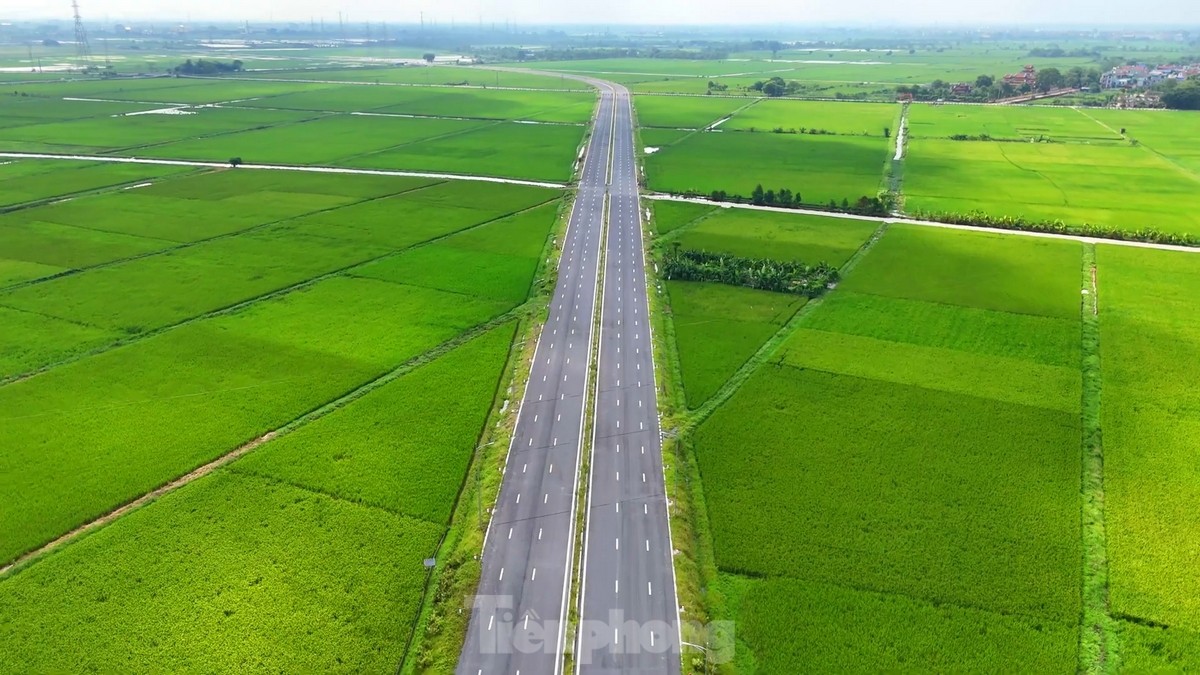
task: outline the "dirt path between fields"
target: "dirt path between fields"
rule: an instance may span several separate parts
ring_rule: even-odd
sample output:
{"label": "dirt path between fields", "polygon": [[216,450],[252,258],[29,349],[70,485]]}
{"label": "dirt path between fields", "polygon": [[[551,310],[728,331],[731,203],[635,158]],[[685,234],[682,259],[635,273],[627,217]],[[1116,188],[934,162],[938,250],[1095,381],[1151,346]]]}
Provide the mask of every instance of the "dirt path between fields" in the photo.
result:
{"label": "dirt path between fields", "polygon": [[[236,170],[270,170],[321,173],[413,177],[498,183],[550,188],[555,189],[566,189],[567,184],[489,176],[393,170],[360,169],[341,167],[257,164],[239,164]],[[0,157],[18,159],[34,159],[123,163],[216,168],[231,168],[227,162],[220,162],[122,157],[99,155],[77,155],[42,153],[0,152]]]}
{"label": "dirt path between fields", "polygon": [[888,217],[868,216],[808,209],[795,209],[724,202],[714,202],[706,198],[694,197],[685,197],[668,194],[642,192],[642,198],[659,201],[677,201],[708,205],[717,207],[756,210],[844,219],[960,230],[1075,241],[1087,243],[1164,250],[1200,254],[1200,247],[1193,247],[1145,242],[1100,238],[1077,235],[954,224],[892,216]]}
{"label": "dirt path between fields", "polygon": [[0,578],[26,562],[37,558],[91,531],[104,526],[163,495],[211,473],[217,469],[241,457],[274,438],[278,431],[271,431],[204,465],[151,491],[104,515],[90,521],[19,557],[12,562],[0,568]]}

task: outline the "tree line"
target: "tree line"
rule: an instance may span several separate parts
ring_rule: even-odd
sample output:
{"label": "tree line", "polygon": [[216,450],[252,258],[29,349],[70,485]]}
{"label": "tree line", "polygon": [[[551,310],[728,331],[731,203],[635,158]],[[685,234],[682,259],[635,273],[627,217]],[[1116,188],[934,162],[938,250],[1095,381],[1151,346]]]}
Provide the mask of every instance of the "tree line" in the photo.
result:
{"label": "tree line", "polygon": [[210,75],[244,71],[244,66],[242,60],[235,60],[229,62],[201,59],[193,60],[189,58],[182,64],[173,69],[174,73],[182,75]]}
{"label": "tree line", "polygon": [[[827,204],[817,203],[804,203],[802,193],[786,188],[777,190],[763,188],[762,184],[757,184],[749,197],[738,194],[730,194],[723,190],[714,190],[705,196],[711,201],[716,202],[747,203],[759,206],[769,206],[785,208],[820,210],[875,216],[888,216],[894,206],[894,199],[890,192],[882,191],[873,197],[862,196],[853,202],[844,197],[840,203],[832,199]],[[702,195],[694,192],[684,193],[689,196],[698,197]]]}
{"label": "tree line", "polygon": [[1062,88],[1091,89],[1099,89],[1102,73],[1098,68],[1071,67],[1065,73],[1056,68],[1051,67],[1037,71],[1035,83],[1015,86],[991,75],[986,74],[978,75],[972,84],[970,93],[954,93],[955,84],[939,79],[933,81],[927,85],[901,85],[896,87],[897,94],[909,94],[917,101],[955,100],[984,102],[1007,98],[1022,94],[1043,93]]}
{"label": "tree line", "polygon": [[822,262],[814,266],[799,262],[744,257],[702,251],[684,250],[676,243],[662,258],[662,275],[670,280],[714,282],[776,292],[799,294],[811,298],[821,294],[839,279],[837,269]]}
{"label": "tree line", "polygon": [[1165,107],[1178,110],[1200,110],[1200,80],[1192,78],[1184,82],[1170,81],[1162,87],[1162,102]]}
{"label": "tree line", "polygon": [[959,213],[916,211],[908,216],[914,219],[990,228],[1083,236],[1124,241],[1135,241],[1179,246],[1200,247],[1200,236],[1163,232],[1151,227],[1129,230],[1111,226],[1087,224],[1077,225],[1068,224],[1061,220],[1031,220],[1018,216],[997,216],[981,212]]}

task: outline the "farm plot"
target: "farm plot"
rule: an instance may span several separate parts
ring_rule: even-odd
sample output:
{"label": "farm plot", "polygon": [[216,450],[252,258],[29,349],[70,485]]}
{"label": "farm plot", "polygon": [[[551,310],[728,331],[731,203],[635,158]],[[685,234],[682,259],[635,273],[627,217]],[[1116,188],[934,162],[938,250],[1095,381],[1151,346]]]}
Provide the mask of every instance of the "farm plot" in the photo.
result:
{"label": "farm plot", "polygon": [[866,221],[784,213],[753,211],[738,209],[721,209],[708,217],[676,231],[671,240],[678,243],[685,249],[724,253],[745,257],[805,262],[811,264],[823,262],[835,266],[843,265],[875,231],[877,224]]}
{"label": "farm plot", "polygon": [[337,397],[505,310],[503,303],[450,293],[365,279],[333,278],[308,289],[228,315],[187,325],[0,388],[0,405],[7,415],[0,424],[8,449],[0,459],[0,487],[11,496],[1,507],[0,559],[8,560]]}
{"label": "farm plot", "polygon": [[663,201],[652,201],[655,230],[659,235],[665,235],[675,230],[692,224],[705,217],[714,213],[718,207],[714,205],[698,204],[685,202]]}
{"label": "farm plot", "polygon": [[247,101],[241,105],[256,107],[343,112],[370,111],[376,113],[454,117],[502,120],[531,119],[572,123],[586,123],[596,98],[587,93],[494,90],[467,88],[406,87],[347,85],[334,88],[302,92]]}
{"label": "farm plot", "polygon": [[406,251],[397,256],[350,270],[349,274],[481,296],[508,302],[514,307],[529,296],[534,274],[538,267],[548,235],[558,213],[558,204],[551,203],[447,237],[435,243]]}
{"label": "farm plot", "polygon": [[[0,295],[0,305],[16,308],[131,334],[153,330],[387,254],[390,249],[291,233],[277,229],[267,229],[183,248],[14,289]],[[137,293],[138,302],[129,303],[129,292]]]}
{"label": "farm plot", "polygon": [[946,672],[985,672],[997,669],[1015,672],[1072,672],[1074,628],[1018,614],[1001,614],[949,604],[934,605],[905,596],[786,578],[748,579],[728,575],[725,583],[738,589],[730,594],[738,604],[737,636],[744,644],[754,646],[755,673],[789,673],[798,663],[819,672],[858,672],[863,670],[904,671],[913,669]]}
{"label": "farm plot", "polygon": [[[160,250],[173,244],[166,240],[101,231],[47,221],[48,213],[41,213],[42,209],[31,209],[16,214],[0,217],[0,249],[7,258],[41,264],[64,269],[87,267],[112,260],[136,256]],[[80,201],[100,203],[103,199],[84,199]]]}
{"label": "farm plot", "polygon": [[765,672],[783,672],[798,659],[836,669],[863,663],[896,668],[986,670],[1001,663],[1005,669],[1072,672],[1076,669],[1081,580],[1079,515],[1080,417],[1079,244],[895,225],[834,291],[801,319],[801,329],[693,434],[716,557],[744,645]]}
{"label": "farm plot", "polygon": [[1191,174],[1200,176],[1200,120],[1195,116],[1182,111],[1142,110],[1101,110],[1081,111],[1089,117],[1115,131],[1124,131],[1126,136],[1168,159]]}
{"label": "farm plot", "polygon": [[250,98],[284,94],[297,91],[322,89],[331,86],[326,84],[248,81],[214,78],[137,78],[112,80],[92,80],[14,85],[13,89],[32,97],[94,98],[143,103],[182,104],[196,105],[238,101]]}
{"label": "farm plot", "polygon": [[589,86],[584,83],[566,78],[522,72],[491,70],[479,68],[422,65],[391,68],[358,67],[320,70],[299,70],[253,73],[244,73],[245,78],[293,80],[307,80],[327,82],[361,82],[423,85],[433,87],[448,87],[453,86],[472,87],[538,88],[588,91]]}
{"label": "farm plot", "polygon": [[[881,137],[823,136],[724,132],[720,133],[697,133],[646,156],[644,161],[649,189],[663,192],[708,194],[715,190],[725,191],[732,195],[750,196],[757,184],[774,189],[785,188],[801,194],[805,203],[821,204],[831,200],[852,202],[863,196],[875,196],[880,186],[884,161],[887,157],[888,141]],[[644,133],[643,138],[648,145],[656,145]]]}
{"label": "farm plot", "polygon": [[[778,332],[807,301],[805,297],[719,284],[668,280],[666,286],[685,395],[690,408],[697,408],[712,396],[769,338]],[[874,224],[861,221],[708,207],[702,205],[655,202],[656,219],[660,206],[688,206],[692,210],[682,210],[682,218],[692,218],[690,225],[677,226],[658,244],[658,248],[675,247],[748,257],[814,264],[824,262],[836,266],[844,264],[875,230]]]}
{"label": "farm plot", "polygon": [[[1186,140],[1176,145],[1177,130],[1169,131],[1145,119],[1045,107],[998,107],[960,106],[942,108],[922,106],[913,109],[903,188],[906,207],[913,211],[962,213],[981,211],[992,215],[1108,226],[1131,231],[1146,228],[1176,233],[1200,233],[1196,194],[1200,179],[1199,147]],[[1052,142],[959,141],[945,140],[953,134],[976,137],[982,134],[1001,139],[1046,138]],[[1149,142],[1140,145],[1122,140],[1117,132],[1123,123],[1136,124],[1139,133],[1144,132]]]}
{"label": "farm plot", "polygon": [[495,176],[543,181],[567,182],[572,178],[577,152],[584,138],[585,128],[580,126],[532,125],[517,123],[497,123],[478,127],[461,134],[450,134],[339,161],[339,165],[367,168],[428,171]]}
{"label": "farm plot", "polygon": [[740,111],[720,127],[728,131],[763,131],[781,130],[785,132],[813,133],[822,132],[835,134],[883,137],[893,132],[899,115],[898,106],[885,104],[774,100],[767,99]]}
{"label": "farm plot", "polygon": [[1200,431],[1195,365],[1200,357],[1200,332],[1195,325],[1196,291],[1200,286],[1200,261],[1190,255],[1104,246],[1097,249],[1103,388],[1101,421],[1104,434],[1105,501],[1111,603],[1114,615],[1126,620],[1125,661],[1131,668],[1184,670],[1200,668],[1200,584],[1195,575],[1199,557],[1195,533],[1200,525],[1195,506],[1200,497],[1200,472],[1194,454]]}
{"label": "farm plot", "polygon": [[[310,213],[335,209],[356,202],[359,197],[306,190],[317,182],[293,175],[296,180],[282,181],[264,172],[240,172],[236,174],[217,171],[143,186],[135,190],[125,190],[71,200],[6,215],[0,222],[19,223],[31,221],[43,221],[101,234],[152,239],[167,246],[199,241]],[[390,184],[377,184],[373,197],[428,185],[430,181],[408,178],[394,178]],[[210,187],[220,190],[225,184],[236,188],[225,194],[202,194]]]}
{"label": "farm plot", "polygon": [[634,99],[639,125],[645,127],[684,128],[693,129],[704,128],[730,115],[735,111],[752,102],[745,99],[719,97],[660,96],[640,95]]}
{"label": "farm plot", "polygon": [[136,184],[171,175],[183,173],[192,170],[187,168],[164,166],[96,163],[22,159],[18,160],[0,160],[0,207],[8,206],[109,187]]}
{"label": "farm plot", "polygon": [[1043,138],[1061,142],[1104,144],[1115,144],[1121,141],[1121,136],[1115,131],[1098,124],[1083,111],[1067,108],[1017,106],[937,105],[914,104],[909,108],[909,133],[911,138],[948,138],[955,135],[972,136],[988,136],[995,139],[1009,139],[1026,140]]}
{"label": "farm plot", "polygon": [[8,127],[42,123],[48,120],[65,120],[118,115],[145,110],[150,106],[143,104],[124,102],[86,100],[81,101],[41,98],[13,95],[0,95],[0,127]]}
{"label": "farm plot", "polygon": [[689,408],[697,408],[715,393],[739,368],[807,302],[806,297],[704,282],[668,281],[666,284],[685,394]]}
{"label": "farm plot", "polygon": [[394,669],[409,641],[427,580],[422,560],[435,554],[507,360],[515,326],[511,322],[490,331],[320,419],[262,447],[223,470],[194,482],[17,573],[0,585],[0,618],[7,627],[0,639],[0,669],[72,670],[84,659],[99,670],[190,669],[197,665],[237,670],[249,664],[287,671],[347,669],[362,672]]}
{"label": "farm plot", "polygon": [[[0,149],[23,152],[76,153],[96,153],[129,148],[128,154],[139,155],[154,154],[152,147],[158,144],[193,139],[195,143],[213,142],[210,138],[247,130],[285,125],[310,118],[313,114],[290,111],[233,109],[227,108],[191,108],[179,113],[124,115],[52,122],[0,129]],[[231,155],[227,155],[220,160],[227,160]]]}
{"label": "farm plot", "polygon": [[781,69],[778,65],[761,62],[715,62],[699,60],[674,59],[606,58],[602,59],[538,62],[538,69],[566,72],[611,75],[618,76],[618,81],[625,81],[619,76],[657,77],[672,76],[714,77],[720,75],[754,72],[762,72]]}
{"label": "farm plot", "polygon": [[587,122],[595,105],[595,96],[589,93],[428,88],[413,87],[407,88],[392,87],[389,101],[375,111],[381,113],[464,117],[476,119],[511,120],[530,120],[581,124]]}
{"label": "farm plot", "polygon": [[388,670],[397,664],[423,592],[425,574],[420,562],[434,551],[441,533],[438,526],[253,476],[224,472],[184,488],[123,519],[11,578],[0,587],[0,615],[7,626],[0,640],[0,666],[7,670],[77,671],[83,661],[98,671],[188,670],[200,667],[240,671],[248,664],[281,670]]}
{"label": "farm plot", "polygon": [[395,198],[367,201],[342,210],[310,215],[282,225],[284,229],[309,235],[394,249],[402,249],[424,241],[436,239],[475,225],[513,214],[545,203],[561,196],[560,192],[527,186],[481,183],[447,182],[430,188],[412,191]]}
{"label": "farm plot", "polygon": [[[313,164],[332,164],[336,161],[434,137],[464,132],[478,127],[482,123],[436,119],[416,119],[333,115],[301,123],[221,135],[213,138],[186,140],[123,153],[150,157],[224,162],[233,157],[241,157],[246,163],[268,163],[298,165]],[[242,115],[272,112],[240,110]],[[274,114],[298,115],[302,113],[286,112]]]}
{"label": "farm plot", "polygon": [[[320,210],[314,215],[257,227],[252,231],[178,248],[160,240],[166,251],[0,292],[0,306],[36,314],[48,327],[61,320],[124,337],[174,324],[370,260],[554,199],[559,193],[520,186],[443,184],[416,191],[430,182],[407,178],[371,178],[351,189],[347,180],[331,180],[325,192],[357,192],[368,196],[364,202],[339,209]],[[122,229],[185,231],[201,213],[218,223],[221,215],[239,211],[246,195],[226,194],[230,179],[214,174],[161,185],[163,192],[138,195],[148,217],[140,219],[136,212],[110,214],[98,226],[120,221]],[[65,352],[59,343],[29,340],[30,332],[14,329],[0,332],[5,343],[25,344],[18,362],[37,368],[94,345],[91,340]],[[333,200],[334,204],[358,198],[345,195],[296,193],[298,204],[288,202],[289,193],[265,190],[254,195],[263,202],[246,209],[267,219],[272,208],[282,215],[313,210],[313,199]],[[264,174],[251,174],[241,189],[266,188],[300,190],[318,177],[298,175],[295,183]],[[175,215],[177,221],[154,222],[152,206]],[[212,201],[183,197],[211,187]],[[32,249],[55,251],[43,237]],[[142,238],[96,232],[97,236],[123,237],[140,242]],[[30,260],[62,263],[45,255]],[[230,220],[247,228],[253,223],[235,218]],[[0,369],[0,377],[24,371]],[[137,293],[138,302],[128,302],[129,293]],[[386,194],[410,190],[389,198]],[[462,201],[470,206],[449,206]]]}
{"label": "farm plot", "polygon": [[445,526],[449,523],[454,503],[474,449],[492,405],[516,327],[511,322],[490,331],[430,363],[362,397],[349,406],[263,447],[234,464],[233,471],[251,473],[352,501]]}

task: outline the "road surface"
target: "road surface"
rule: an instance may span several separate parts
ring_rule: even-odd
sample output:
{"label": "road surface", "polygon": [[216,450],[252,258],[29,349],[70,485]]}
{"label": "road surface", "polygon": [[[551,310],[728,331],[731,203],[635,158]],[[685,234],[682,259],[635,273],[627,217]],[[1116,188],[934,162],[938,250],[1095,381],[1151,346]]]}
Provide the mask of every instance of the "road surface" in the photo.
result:
{"label": "road surface", "polygon": [[662,461],[651,331],[649,320],[631,96],[625,88],[615,85],[615,127],[613,141],[613,174],[609,191],[610,205],[603,284],[594,433],[591,455],[582,580],[581,622],[575,659],[579,674],[679,674],[680,668],[678,615]]}
{"label": "road surface", "polygon": [[547,320],[540,335],[506,463],[502,485],[485,539],[482,572],[466,640],[457,670],[462,675],[526,673],[530,675],[556,673],[561,671],[573,546],[578,476],[597,292],[599,258],[609,169],[613,106],[612,92],[603,88],[561,256],[558,279]]}
{"label": "road surface", "polygon": [[[574,650],[579,673],[676,674],[680,673],[678,616],[663,477],[636,168],[631,99],[625,87],[588,79],[602,93],[560,264],[558,284],[536,349],[531,374],[522,402],[500,493],[484,545],[483,570],[458,671],[459,675],[506,675],[562,673],[573,555],[575,500],[589,386],[596,387],[581,588],[581,620]],[[600,339],[596,382],[590,382],[588,369],[593,337]],[[599,336],[592,336],[597,310],[601,311]],[[598,264],[602,246],[605,259],[602,281]],[[603,283],[602,308],[596,300]]]}

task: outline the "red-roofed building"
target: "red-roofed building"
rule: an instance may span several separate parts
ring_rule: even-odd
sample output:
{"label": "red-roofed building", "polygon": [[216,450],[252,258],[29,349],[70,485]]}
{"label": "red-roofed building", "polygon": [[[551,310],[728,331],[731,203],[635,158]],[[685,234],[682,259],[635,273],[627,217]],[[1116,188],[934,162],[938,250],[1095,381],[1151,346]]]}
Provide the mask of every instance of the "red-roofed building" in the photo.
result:
{"label": "red-roofed building", "polygon": [[1012,86],[1015,88],[1019,88],[1024,85],[1032,87],[1036,85],[1036,68],[1032,65],[1025,65],[1020,73],[1008,74],[1003,77],[1003,82]]}

